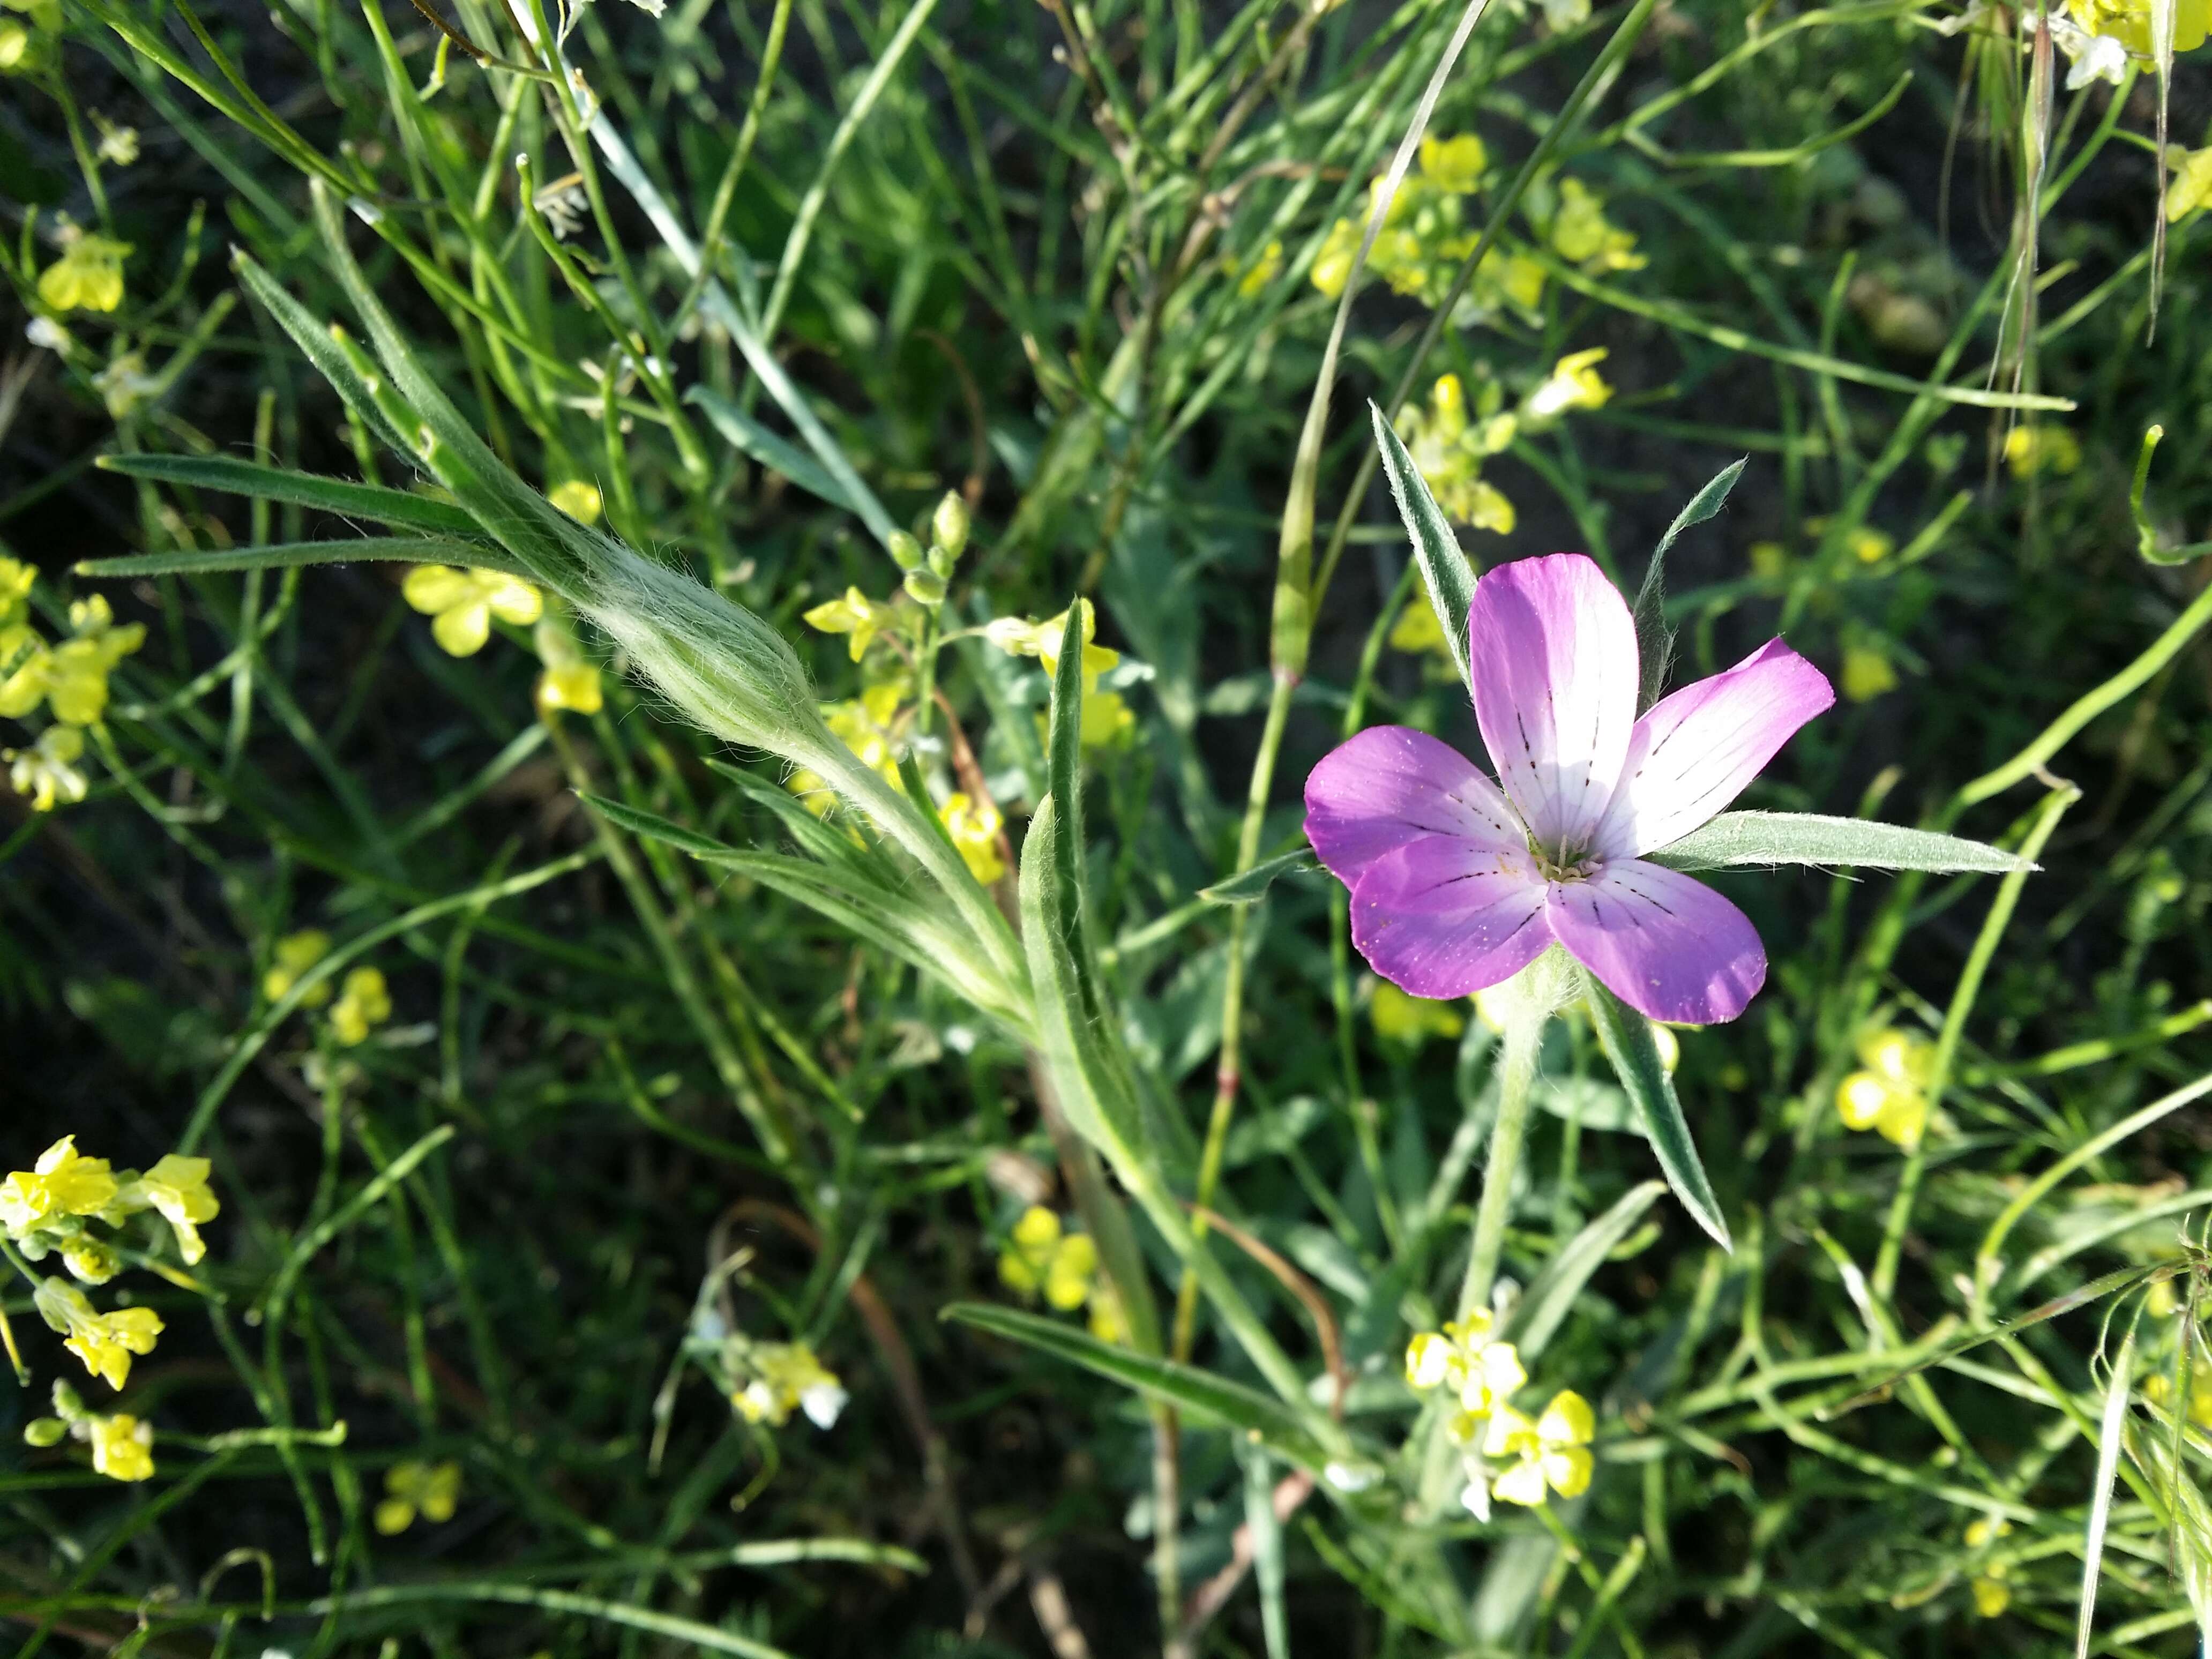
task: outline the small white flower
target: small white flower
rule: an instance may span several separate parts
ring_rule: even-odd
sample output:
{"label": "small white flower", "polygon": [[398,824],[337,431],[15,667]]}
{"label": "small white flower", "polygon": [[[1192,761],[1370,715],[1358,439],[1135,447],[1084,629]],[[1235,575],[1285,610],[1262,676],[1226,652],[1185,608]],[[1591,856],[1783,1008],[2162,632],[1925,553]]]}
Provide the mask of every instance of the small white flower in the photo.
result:
{"label": "small white flower", "polygon": [[800,1395],[800,1408],[817,1429],[827,1431],[835,1425],[849,1397],[846,1390],[833,1383],[820,1383],[805,1389]]}
{"label": "small white flower", "polygon": [[2050,17],[2052,39],[2071,64],[2065,84],[2069,90],[2077,90],[2100,79],[2117,86],[2122,80],[2129,63],[2126,50],[2119,40],[2111,36],[2090,33],[2063,15]]}

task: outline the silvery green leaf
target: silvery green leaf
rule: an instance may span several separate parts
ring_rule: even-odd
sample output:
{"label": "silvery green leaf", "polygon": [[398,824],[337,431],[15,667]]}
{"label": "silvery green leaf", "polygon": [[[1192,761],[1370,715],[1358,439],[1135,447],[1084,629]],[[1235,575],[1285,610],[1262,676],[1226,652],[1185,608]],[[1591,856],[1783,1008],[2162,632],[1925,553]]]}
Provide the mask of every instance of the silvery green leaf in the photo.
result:
{"label": "silvery green leaf", "polygon": [[1729,1231],[1699,1159],[1671,1079],[1664,1068],[1649,1019],[1623,1003],[1592,975],[1585,973],[1586,997],[1602,1048],[1641,1119],[1669,1186],[1694,1220],[1725,1249],[1733,1249]]}
{"label": "silvery green leaf", "polygon": [[1741,459],[1711,479],[1680,513],[1658,543],[1650,560],[1633,607],[1633,618],[1641,670],[1639,707],[1647,708],[1657,701],[1664,684],[1673,650],[1674,632],[1664,620],[1664,558],[1683,530],[1716,516],[1745,468],[1746,461]]}
{"label": "silvery green leaf", "polygon": [[850,495],[819,463],[745,413],[737,403],[708,386],[696,385],[686,392],[684,401],[698,405],[723,438],[757,463],[831,505],[859,515]]}
{"label": "silvery green leaf", "polygon": [[1257,902],[1278,878],[1305,872],[1320,867],[1310,849],[1303,848],[1261,862],[1237,875],[1199,890],[1198,897],[1218,905],[1243,905]]}
{"label": "silvery green leaf", "polygon": [[1741,811],[1723,813],[1669,846],[1645,855],[1655,862],[1681,871],[1785,864],[1876,867],[1942,872],[1960,872],[2008,873],[2034,867],[2010,853],[1963,838],[1869,820],[1808,814]]}
{"label": "silvery green leaf", "polygon": [[1370,402],[1370,415],[1384,471],[1413,545],[1413,550],[1453,660],[1472,694],[1468,619],[1476,582],[1475,574],[1417,465],[1378,406]]}
{"label": "silvery green leaf", "polygon": [[376,485],[270,467],[231,457],[117,453],[100,457],[95,464],[101,471],[300,505],[350,518],[364,518],[392,526],[439,534],[475,536],[481,533],[475,521],[460,507],[428,496]]}

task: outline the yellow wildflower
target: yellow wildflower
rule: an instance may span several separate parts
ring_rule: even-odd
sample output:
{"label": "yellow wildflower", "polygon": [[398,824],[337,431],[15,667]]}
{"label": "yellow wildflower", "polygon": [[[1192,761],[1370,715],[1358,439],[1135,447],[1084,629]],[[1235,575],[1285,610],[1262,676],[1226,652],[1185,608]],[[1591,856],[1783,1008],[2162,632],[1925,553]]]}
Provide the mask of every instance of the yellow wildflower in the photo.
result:
{"label": "yellow wildflower", "polygon": [[70,605],[71,638],[49,649],[24,627],[10,628],[7,656],[10,660],[27,643],[31,654],[0,684],[0,715],[18,719],[33,710],[43,698],[57,719],[71,725],[89,725],[100,718],[109,696],[107,678],[123,657],[140,648],[146,633],[143,623],[117,627],[106,598],[98,595]]}
{"label": "yellow wildflower", "polygon": [[0,759],[9,763],[10,784],[16,793],[30,798],[34,811],[52,811],[58,803],[76,804],[87,799],[89,781],[76,764],[84,751],[84,737],[80,726],[59,724],[48,727],[33,748],[0,750]]}
{"label": "yellow wildflower", "polygon": [[540,618],[533,632],[533,641],[544,667],[536,693],[536,703],[541,714],[564,708],[586,715],[600,711],[605,699],[599,667],[583,654],[568,627],[550,614]]}
{"label": "yellow wildflower", "polygon": [[81,233],[65,246],[58,259],[40,274],[36,290],[41,301],[52,310],[64,312],[75,309],[108,313],[118,309],[125,291],[122,262],[131,251],[131,245],[92,234]]}
{"label": "yellow wildflower", "polygon": [[2026,479],[2048,471],[2061,476],[2072,473],[2079,465],[2082,456],[2079,441],[2068,428],[2057,426],[2033,426],[2024,424],[2014,427],[2008,434],[2003,447],[2004,459],[2014,478]]}
{"label": "yellow wildflower", "polygon": [[1932,1072],[1934,1045],[1893,1028],[1871,1032],[1859,1045],[1858,1054],[1864,1069],[1852,1073],[1839,1084],[1836,1098],[1838,1114],[1847,1127],[1856,1130],[1874,1129],[1894,1144],[1910,1148],[1924,1132],[1929,1111],[1926,1088]]}
{"label": "yellow wildflower", "polygon": [[[2012,1595],[2004,1580],[2009,1575],[2007,1563],[1993,1563],[1971,1581],[1970,1589],[1978,1615],[1990,1620],[2000,1616],[2008,1607]],[[2014,1530],[2010,1522],[2001,1518],[1984,1517],[1970,1523],[1965,1533],[1965,1543],[1970,1550],[1982,1551]]]}
{"label": "yellow wildflower", "polygon": [[1370,1019],[1378,1036],[1389,1042],[1416,1048],[1425,1043],[1431,1036],[1455,1037],[1464,1030],[1464,1018],[1449,1002],[1414,997],[1388,981],[1377,981],[1369,1006]]}
{"label": "yellow wildflower", "polygon": [[535,586],[500,571],[424,564],[410,570],[403,585],[403,596],[412,608],[432,617],[432,635],[443,650],[457,658],[473,655],[489,641],[492,616],[520,627],[534,623],[543,612],[543,598]]}
{"label": "yellow wildflower", "polygon": [[[1060,647],[1066,628],[1067,612],[1064,611],[1043,623],[1010,617],[994,619],[984,627],[985,639],[1010,654],[1038,658],[1048,675],[1056,675]],[[1079,600],[1083,652],[1081,667],[1085,696],[1096,691],[1098,676],[1119,664],[1119,653],[1095,644],[1096,615],[1090,599]]]}
{"label": "yellow wildflower", "polygon": [[0,630],[22,624],[27,615],[27,598],[37,579],[37,568],[27,562],[7,557],[0,557]]}
{"label": "yellow wildflower", "polygon": [[1449,644],[1434,609],[1423,595],[1408,603],[1401,612],[1388,638],[1388,643],[1397,650],[1414,653],[1432,653],[1449,661]]}
{"label": "yellow wildflower", "polygon": [[[1536,314],[1548,275],[1545,266],[1524,254],[1506,252],[1495,247],[1484,254],[1470,285],[1469,297],[1478,315],[1508,304],[1525,315]],[[1456,256],[1462,260],[1472,249],[1471,243]]]}
{"label": "yellow wildflower", "polygon": [[754,1344],[746,1356],[755,1375],[744,1388],[732,1395],[732,1403],[747,1421],[781,1427],[795,1409],[802,1413],[821,1430],[833,1426],[849,1398],[836,1375],[824,1367],[807,1345],[795,1344]]}
{"label": "yellow wildflower", "polygon": [[1602,406],[1613,396],[1613,390],[1596,372],[1595,366],[1609,355],[1608,349],[1600,348],[1571,354],[1559,360],[1547,380],[1529,394],[1524,404],[1525,414],[1536,420],[1549,420],[1573,409],[1594,409]]}
{"label": "yellow wildflower", "polygon": [[1511,1407],[1500,1406],[1492,1416],[1484,1446],[1485,1455],[1492,1458],[1510,1457],[1518,1460],[1496,1478],[1492,1490],[1498,1499],[1530,1507],[1545,1503],[1547,1491],[1571,1499],[1589,1486],[1594,1461],[1588,1448],[1594,1436],[1594,1415],[1587,1401],[1571,1389],[1557,1393],[1540,1417],[1533,1421]]}
{"label": "yellow wildflower", "polygon": [[[310,968],[329,952],[331,942],[328,934],[318,929],[305,929],[283,937],[274,946],[272,964],[264,973],[261,984],[264,997],[272,1003],[286,995]],[[329,1000],[333,993],[327,981],[318,982],[301,997],[301,1006],[318,1008]]]}
{"label": "yellow wildflower", "polygon": [[1479,477],[1481,460],[1508,447],[1517,433],[1518,421],[1512,414],[1495,414],[1478,422],[1469,418],[1464,389],[1457,375],[1446,374],[1436,380],[1425,407],[1406,409],[1396,424],[1417,466],[1448,517],[1505,535],[1513,530],[1516,518],[1510,500]]}
{"label": "yellow wildflower", "polygon": [[93,117],[100,134],[95,151],[100,159],[112,165],[127,167],[137,162],[141,149],[140,135],[135,127],[114,125],[95,111]]}
{"label": "yellow wildflower", "polygon": [[133,1355],[150,1354],[164,1323],[150,1308],[125,1308],[106,1315],[98,1312],[82,1291],[65,1279],[41,1279],[34,1293],[34,1305],[49,1327],[65,1336],[64,1346],[81,1360],[88,1370],[119,1391],[127,1382]]}
{"label": "yellow wildflower", "polygon": [[135,1482],[150,1478],[155,1471],[150,1451],[152,1435],[150,1425],[125,1413],[109,1416],[91,1415],[84,1423],[95,1472],[118,1481]]}
{"label": "yellow wildflower", "polygon": [[385,978],[375,967],[354,968],[345,977],[340,996],[331,1008],[330,1018],[333,1032],[341,1046],[353,1047],[364,1042],[373,1028],[390,1018],[392,1010]]}
{"label": "yellow wildflower", "polygon": [[1895,688],[1900,681],[1887,654],[1875,647],[1862,643],[1847,646],[1844,653],[1840,678],[1844,697],[1856,703],[1869,701]]}
{"label": "yellow wildflower", "polygon": [[1471,133],[1447,138],[1424,137],[1419,145],[1419,163],[1421,174],[1437,188],[1453,194],[1466,194],[1476,191],[1487,167],[1487,150],[1480,137]]}
{"label": "yellow wildflower", "polygon": [[122,1270],[121,1259],[109,1244],[92,1235],[81,1232],[63,1238],[59,1250],[64,1264],[73,1278],[85,1284],[98,1285],[106,1283]]}
{"label": "yellow wildflower", "polygon": [[843,598],[825,602],[804,612],[803,621],[819,632],[849,635],[848,649],[850,659],[858,663],[878,633],[894,628],[897,615],[891,606],[869,599],[857,586],[850,586]]}
{"label": "yellow wildflower", "polygon": [[[2182,152],[2177,160],[2170,160],[2169,165],[2177,167],[2177,175],[2167,187],[2165,212],[2168,222],[2175,222],[2212,204],[2212,145],[2203,149]],[[2173,157],[2175,147],[2169,147],[2168,156]]]}
{"label": "yellow wildflower", "polygon": [[457,1509],[462,1478],[459,1464],[449,1460],[432,1465],[415,1459],[396,1463],[385,1475],[386,1497],[374,1510],[373,1522],[379,1534],[394,1536],[410,1527],[418,1516],[434,1525],[450,1521]]}
{"label": "yellow wildflower", "polygon": [[1279,239],[1271,239],[1249,267],[1241,266],[1233,259],[1228,262],[1228,273],[1237,277],[1237,292],[1240,297],[1247,299],[1257,298],[1281,271],[1284,258],[1283,245]]}
{"label": "yellow wildflower", "polygon": [[1309,276],[1313,286],[1327,297],[1336,298],[1343,295],[1363,233],[1362,228],[1349,219],[1340,218],[1334,222],[1317,253]]}
{"label": "yellow wildflower", "polygon": [[205,1247],[196,1225],[218,1215],[221,1205],[206,1184],[212,1164],[207,1159],[168,1153],[143,1175],[118,1189],[118,1202],[132,1209],[152,1208],[165,1218],[175,1236],[185,1264],[195,1265],[204,1257]]}
{"label": "yellow wildflower", "polygon": [[86,1158],[76,1151],[73,1135],[66,1135],[49,1146],[38,1159],[32,1171],[15,1171],[0,1182],[0,1225],[17,1238],[58,1218],[97,1215],[116,1198],[118,1187],[106,1159]]}
{"label": "yellow wildflower", "polygon": [[1065,1234],[1059,1216],[1041,1205],[1029,1208],[1012,1228],[1009,1247],[999,1256],[998,1271],[1001,1283],[1026,1297],[1042,1291],[1047,1303],[1063,1312],[1084,1306],[1097,1270],[1098,1260],[1096,1242],[1085,1234]]}
{"label": "yellow wildflower", "polygon": [[[2153,54],[2152,0],[2067,0],[2068,9],[2075,21],[2089,33],[2118,40],[2131,54],[2148,58]],[[2174,9],[2174,49],[2178,52],[2191,51],[2203,45],[2212,30],[2212,0],[2178,0]]]}
{"label": "yellow wildflower", "polygon": [[940,819],[975,880],[988,885],[1006,875],[1006,866],[998,852],[998,838],[1002,824],[1002,817],[993,804],[973,801],[964,792],[956,792],[948,797],[940,810]]}
{"label": "yellow wildflower", "polygon": [[1678,1067],[1680,1054],[1680,1042],[1674,1030],[1655,1022],[1651,1029],[1655,1046],[1660,1056],[1664,1071],[1671,1076]]}
{"label": "yellow wildflower", "polygon": [[1870,565],[1878,564],[1890,555],[1894,547],[1893,538],[1875,528],[1862,525],[1850,531],[1844,538],[1844,546],[1860,563]]}
{"label": "yellow wildflower", "polygon": [[[886,683],[867,688],[858,700],[825,706],[823,711],[828,728],[871,769],[894,787],[901,787],[896,733],[902,691],[895,683]],[[798,769],[787,778],[785,787],[819,817],[827,813],[836,803],[827,781],[811,769]]]}
{"label": "yellow wildflower", "polygon": [[602,515],[604,504],[601,493],[596,486],[582,479],[569,479],[553,485],[547,492],[547,499],[556,508],[572,519],[586,526],[596,524]]}
{"label": "yellow wildflower", "polygon": [[1790,556],[1783,544],[1773,541],[1761,541],[1752,544],[1747,556],[1753,575],[1767,580],[1778,580],[1786,574]]}
{"label": "yellow wildflower", "polygon": [[1527,1374],[1514,1345],[1489,1341],[1495,1319],[1487,1309],[1476,1309],[1463,1321],[1446,1322],[1439,1331],[1417,1333],[1409,1342],[1403,1364],[1407,1385],[1422,1393],[1442,1388],[1455,1397],[1458,1406],[1446,1419],[1446,1433],[1455,1444],[1471,1446],[1481,1435],[1483,1425],[1495,1413],[1507,1409],[1510,1396],[1526,1383]]}
{"label": "yellow wildflower", "polygon": [[1084,748],[1111,747],[1121,744],[1134,728],[1135,716],[1119,693],[1104,691],[1088,694],[1083,702],[1079,740]]}
{"label": "yellow wildflower", "polygon": [[16,73],[30,67],[37,56],[37,40],[29,31],[11,19],[0,19],[0,73]]}
{"label": "yellow wildflower", "polygon": [[1564,260],[1603,270],[1633,270],[1647,265],[1649,258],[1635,252],[1635,235],[1610,223],[1605,217],[1603,199],[1571,177],[1560,182],[1559,204],[1546,231],[1554,250]]}
{"label": "yellow wildflower", "polygon": [[1127,1322],[1118,1297],[1109,1282],[1102,1277],[1093,1284],[1089,1300],[1088,1327],[1091,1334],[1101,1342],[1126,1346],[1130,1336]]}
{"label": "yellow wildflower", "polygon": [[[2192,1365],[2188,1413],[2190,1418],[2199,1428],[2212,1428],[2212,1368],[2201,1364]],[[2162,1409],[2169,1407],[2174,1393],[2170,1376],[2162,1371],[2151,1374],[2143,1382],[2143,1395],[2151,1404]]]}

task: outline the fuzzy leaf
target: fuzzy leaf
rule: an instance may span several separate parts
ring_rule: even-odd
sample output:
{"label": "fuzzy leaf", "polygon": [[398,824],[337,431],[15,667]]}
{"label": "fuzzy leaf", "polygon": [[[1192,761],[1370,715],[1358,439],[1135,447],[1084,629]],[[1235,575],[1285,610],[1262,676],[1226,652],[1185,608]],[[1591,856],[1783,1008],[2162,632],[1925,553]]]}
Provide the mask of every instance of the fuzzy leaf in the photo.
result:
{"label": "fuzzy leaf", "polygon": [[480,533],[475,521],[461,507],[423,495],[380,486],[289,471],[228,457],[118,453],[98,458],[99,469],[130,477],[264,498],[314,508],[349,518],[366,519],[396,526],[449,535],[473,536]]}
{"label": "fuzzy leaf", "polygon": [[447,564],[495,570],[527,579],[531,574],[503,550],[483,543],[442,538],[406,537],[321,541],[124,556],[81,562],[76,568],[77,574],[91,577],[117,578],[271,569],[372,561]]}
{"label": "fuzzy leaf", "polygon": [[1473,687],[1469,659],[1469,617],[1477,575],[1419,471],[1379,406],[1370,402],[1370,410],[1382,465],[1453,660],[1472,694]]}
{"label": "fuzzy leaf", "polygon": [[1647,708],[1659,700],[1672,658],[1674,633],[1664,620],[1664,562],[1667,553],[1685,529],[1713,518],[1721,509],[1747,463],[1741,459],[1711,479],[1679,514],[1658,543],[1650,557],[1632,609],[1641,672],[1639,707]]}
{"label": "fuzzy leaf", "polygon": [[1664,1069],[1650,1021],[1620,1000],[1593,976],[1584,973],[1585,994],[1602,1047],[1638,1114],[1670,1187],[1692,1218],[1725,1249],[1733,1249],[1729,1233],[1699,1159],[1670,1077]]}
{"label": "fuzzy leaf", "polygon": [[1320,867],[1310,849],[1303,848],[1261,862],[1237,875],[1199,890],[1197,896],[1217,905],[1242,905],[1257,902],[1278,878],[1304,873]]}
{"label": "fuzzy leaf", "polygon": [[1723,813],[1669,846],[1647,855],[1653,861],[1682,872],[1736,866],[1798,864],[1927,871],[2008,873],[2039,867],[1998,848],[1955,836],[1869,820],[1808,814],[1742,811]]}

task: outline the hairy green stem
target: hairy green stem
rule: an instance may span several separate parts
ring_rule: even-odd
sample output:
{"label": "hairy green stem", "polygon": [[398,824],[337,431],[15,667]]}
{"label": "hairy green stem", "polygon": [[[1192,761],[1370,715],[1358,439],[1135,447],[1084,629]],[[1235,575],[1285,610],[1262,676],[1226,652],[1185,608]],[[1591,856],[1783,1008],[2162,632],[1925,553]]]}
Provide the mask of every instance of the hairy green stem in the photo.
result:
{"label": "hairy green stem", "polygon": [[1474,1229],[1470,1255],[1455,1314],[1463,1321],[1477,1309],[1488,1307],[1498,1271],[1514,1184],[1520,1166],[1533,1098],[1533,1085],[1544,1029],[1550,1017],[1548,1008],[1521,1012],[1510,1020],[1504,1033],[1498,1076],[1499,1097]]}

